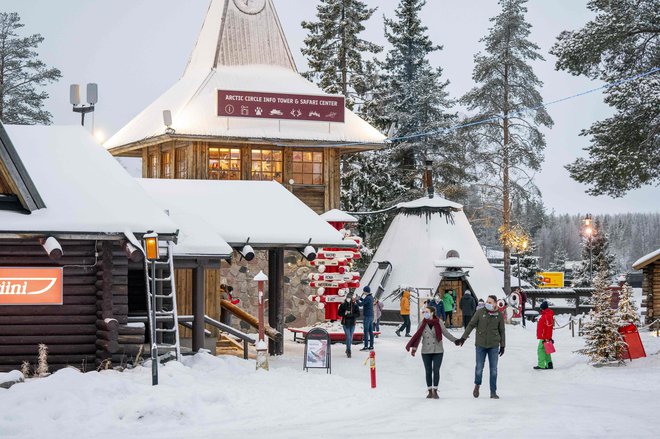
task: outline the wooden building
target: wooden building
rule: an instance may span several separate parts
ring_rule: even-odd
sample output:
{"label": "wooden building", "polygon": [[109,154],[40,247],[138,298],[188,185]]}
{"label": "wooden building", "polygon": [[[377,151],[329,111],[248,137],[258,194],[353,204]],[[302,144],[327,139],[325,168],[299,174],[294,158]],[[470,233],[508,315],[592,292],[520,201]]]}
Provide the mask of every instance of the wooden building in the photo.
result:
{"label": "wooden building", "polygon": [[[385,136],[345,107],[342,98],[325,95],[322,90],[302,77],[298,72],[274,7],[272,0],[262,0],[247,3],[239,0],[212,0],[197,41],[182,78],[170,89],[155,101],[106,142],[105,146],[116,157],[141,157],[143,178],[222,180],[273,180],[282,184],[318,213],[339,207],[340,189],[340,158],[345,153],[383,147]],[[166,110],[172,117],[164,117]]]}
{"label": "wooden building", "polygon": [[91,371],[106,360],[117,363],[137,353],[145,340],[145,326],[128,325],[131,292],[144,302],[144,277],[136,284],[130,281],[129,257],[135,260],[141,258],[129,244],[149,230],[157,231],[163,240],[174,240],[178,228],[112,157],[82,127],[52,127],[12,126],[5,129],[0,122],[0,371],[18,369],[24,361],[36,365],[39,343],[48,346],[50,371],[70,365]]}
{"label": "wooden building", "polygon": [[642,257],[633,264],[633,269],[638,270],[642,270],[643,274],[642,289],[642,307],[646,307],[646,315],[645,324],[649,324],[655,320],[660,319],[660,249]]}

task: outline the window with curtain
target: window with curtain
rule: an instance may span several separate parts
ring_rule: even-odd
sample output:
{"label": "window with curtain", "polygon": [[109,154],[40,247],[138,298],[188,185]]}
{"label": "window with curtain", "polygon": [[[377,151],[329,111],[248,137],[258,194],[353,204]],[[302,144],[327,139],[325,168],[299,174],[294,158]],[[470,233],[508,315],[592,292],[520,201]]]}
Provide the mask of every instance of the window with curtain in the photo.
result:
{"label": "window with curtain", "polygon": [[251,180],[264,180],[269,181],[274,180],[282,183],[283,157],[283,152],[279,150],[261,149],[252,149],[251,154]]}
{"label": "window with curtain", "polygon": [[155,154],[149,154],[148,157],[148,177],[153,178],[157,178],[158,176],[158,156]]}
{"label": "window with curtain", "polygon": [[293,165],[292,174],[295,184],[318,185],[324,184],[323,173],[323,152],[307,151],[293,151]]}
{"label": "window with curtain", "polygon": [[188,175],[188,164],[187,160],[188,156],[187,152],[187,148],[179,148],[175,150],[175,171],[176,173],[175,178],[180,179],[185,179],[189,178]]}
{"label": "window with curtain", "polygon": [[160,178],[172,178],[172,151],[168,151],[161,154],[161,169]]}
{"label": "window with curtain", "polygon": [[238,148],[209,148],[208,161],[208,178],[216,180],[241,180],[241,150]]}

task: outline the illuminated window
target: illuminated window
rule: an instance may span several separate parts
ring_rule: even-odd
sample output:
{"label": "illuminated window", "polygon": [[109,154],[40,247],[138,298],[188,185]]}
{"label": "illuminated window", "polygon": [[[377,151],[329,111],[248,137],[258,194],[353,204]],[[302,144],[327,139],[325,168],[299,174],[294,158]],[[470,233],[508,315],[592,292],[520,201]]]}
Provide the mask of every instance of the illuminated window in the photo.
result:
{"label": "illuminated window", "polygon": [[148,159],[148,177],[153,178],[157,178],[158,176],[158,156],[155,154],[149,154]]}
{"label": "illuminated window", "polygon": [[172,178],[172,152],[163,152],[161,155],[161,169],[160,178]]}
{"label": "illuminated window", "polygon": [[324,183],[323,178],[323,152],[299,151],[293,151],[293,178],[296,184],[320,185]]}
{"label": "illuminated window", "polygon": [[209,148],[209,153],[208,178],[216,180],[241,180],[241,151],[237,148]]}
{"label": "illuminated window", "polygon": [[269,181],[274,180],[282,183],[283,155],[282,151],[262,149],[253,149],[251,152],[251,180],[265,180]]}
{"label": "illuminated window", "polygon": [[175,150],[175,171],[176,173],[175,178],[180,179],[188,179],[188,165],[187,160],[188,156],[186,148],[179,148]]}

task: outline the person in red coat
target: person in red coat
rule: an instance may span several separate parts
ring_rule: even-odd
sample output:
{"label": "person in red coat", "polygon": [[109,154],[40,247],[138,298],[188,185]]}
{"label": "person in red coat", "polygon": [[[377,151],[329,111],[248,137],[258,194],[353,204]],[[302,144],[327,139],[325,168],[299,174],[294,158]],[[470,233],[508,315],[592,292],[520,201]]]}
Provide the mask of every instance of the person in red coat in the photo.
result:
{"label": "person in red coat", "polygon": [[554,312],[550,309],[549,309],[547,301],[543,301],[540,306],[541,311],[541,315],[538,321],[537,328],[537,338],[539,341],[537,350],[538,358],[538,364],[533,369],[540,370],[553,369],[553,365],[551,355],[546,352],[544,342],[550,342],[554,344],[553,336],[554,320]]}

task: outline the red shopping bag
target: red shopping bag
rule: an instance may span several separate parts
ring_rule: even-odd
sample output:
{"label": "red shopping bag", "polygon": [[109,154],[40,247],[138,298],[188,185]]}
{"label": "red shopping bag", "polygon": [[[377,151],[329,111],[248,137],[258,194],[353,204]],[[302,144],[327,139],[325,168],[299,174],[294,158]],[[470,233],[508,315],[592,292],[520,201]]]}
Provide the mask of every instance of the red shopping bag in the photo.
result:
{"label": "red shopping bag", "polygon": [[554,345],[551,341],[544,341],[543,344],[546,354],[550,355],[551,354],[555,352],[556,352]]}

